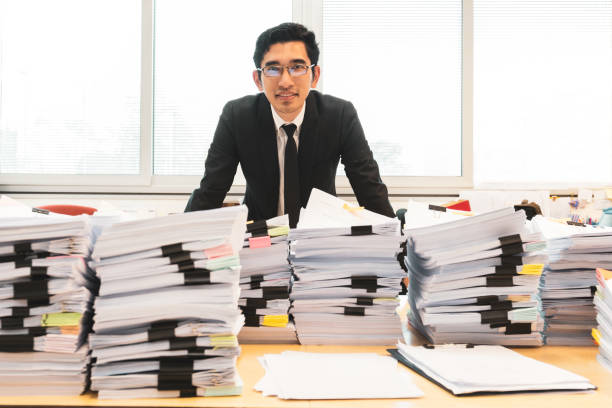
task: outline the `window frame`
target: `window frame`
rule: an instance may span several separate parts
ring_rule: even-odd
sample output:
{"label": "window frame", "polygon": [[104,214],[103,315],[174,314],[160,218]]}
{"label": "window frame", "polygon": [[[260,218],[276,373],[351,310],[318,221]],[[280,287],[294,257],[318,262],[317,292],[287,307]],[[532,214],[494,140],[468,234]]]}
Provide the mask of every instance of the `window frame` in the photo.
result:
{"label": "window frame", "polygon": [[[141,39],[140,166],[138,175],[57,175],[35,174],[0,174],[0,185],[5,192],[38,192],[43,193],[60,192],[85,194],[90,193],[188,194],[197,187],[202,176],[163,176],[153,174],[153,125],[154,37],[154,0],[141,0]],[[382,176],[391,194],[395,196],[422,194],[452,195],[473,187],[473,33],[472,0],[462,0],[462,47],[461,176],[454,177],[432,176]],[[313,30],[319,39],[323,38],[323,0],[292,0],[292,20],[303,24]],[[336,176],[336,185],[338,194],[353,194],[347,176]],[[238,174],[228,194],[243,194],[245,190],[245,180]],[[318,87],[324,88],[324,74]],[[324,42],[319,45],[324,48]]]}

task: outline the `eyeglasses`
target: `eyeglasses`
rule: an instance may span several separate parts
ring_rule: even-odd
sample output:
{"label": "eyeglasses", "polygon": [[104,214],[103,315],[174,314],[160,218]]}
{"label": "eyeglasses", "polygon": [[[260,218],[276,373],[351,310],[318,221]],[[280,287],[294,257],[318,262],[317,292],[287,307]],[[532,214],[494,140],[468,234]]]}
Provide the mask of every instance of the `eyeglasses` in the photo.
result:
{"label": "eyeglasses", "polygon": [[263,72],[264,76],[269,77],[280,77],[285,69],[286,68],[290,76],[295,77],[303,76],[307,73],[309,69],[315,66],[315,64],[308,65],[302,64],[294,64],[285,66],[279,65],[269,65],[262,68],[257,68],[258,71]]}

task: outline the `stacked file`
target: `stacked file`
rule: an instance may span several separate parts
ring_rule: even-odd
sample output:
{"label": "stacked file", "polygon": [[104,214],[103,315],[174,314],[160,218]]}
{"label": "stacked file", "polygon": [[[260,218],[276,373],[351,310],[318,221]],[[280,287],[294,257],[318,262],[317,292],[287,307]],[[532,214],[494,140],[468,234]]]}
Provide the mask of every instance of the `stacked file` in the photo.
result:
{"label": "stacked file", "polygon": [[99,398],[131,398],[236,395],[241,393],[241,382],[236,371],[236,359],[240,352],[236,337],[245,320],[238,307],[240,270],[238,253],[242,246],[247,209],[241,206],[179,214],[147,220],[115,224],[103,230],[94,247],[92,264],[100,281],[100,292],[94,303],[95,315],[90,344],[95,361],[92,369],[91,389],[99,392]]}
{"label": "stacked file", "polygon": [[592,330],[593,337],[599,346],[599,353],[596,358],[602,365],[612,372],[612,271],[599,268],[597,270],[597,279],[598,283],[595,295],[595,308],[597,311],[597,328]]}
{"label": "stacked file", "polygon": [[533,222],[548,241],[547,246],[549,260],[544,271],[540,285],[540,294],[546,322],[544,333],[546,345],[555,345],[592,346],[591,330],[596,324],[596,314],[593,304],[593,296],[597,282],[595,271],[597,267],[612,268],[612,228],[605,228],[561,223],[539,216],[534,218]]}
{"label": "stacked file", "polygon": [[560,368],[524,356],[503,346],[493,345],[474,346],[473,344],[461,345],[457,344],[436,346],[429,345],[421,346],[411,346],[400,343],[397,350],[389,350],[394,357],[410,368],[444,388],[454,395],[468,395],[472,394],[538,391],[583,391],[596,389],[588,379]]}
{"label": "stacked file", "polygon": [[409,297],[411,323],[432,343],[462,343],[520,345],[541,345],[543,324],[540,314],[537,296],[539,279],[547,257],[538,254],[545,246],[540,234],[530,232],[525,223],[525,212],[509,208],[470,217],[464,217],[433,225],[406,229],[408,255],[405,257],[410,274]]}
{"label": "stacked file", "polygon": [[306,209],[301,210],[298,228],[290,231],[290,261],[295,275],[291,295],[292,305],[290,311],[294,318],[300,344],[340,344],[381,345],[394,344],[401,333],[400,320],[395,310],[398,305],[397,296],[401,289],[401,280],[406,276],[397,260],[403,240],[399,233],[399,220],[379,215],[361,208],[354,208],[337,198],[313,189]]}
{"label": "stacked file", "polygon": [[239,343],[297,343],[294,324],[289,321],[288,311],[290,304],[289,295],[292,273],[287,260],[288,254],[288,240],[289,224],[288,215],[273,219],[247,223],[247,232],[243,248],[240,252],[241,267],[240,282],[241,294],[239,302],[240,307],[245,317],[245,325],[239,335]]}
{"label": "stacked file", "polygon": [[45,216],[36,218],[0,218],[0,395],[77,395],[84,391],[86,384],[86,374],[89,361],[86,339],[91,325],[91,304],[97,284],[86,264],[90,241],[86,217]]}
{"label": "stacked file", "polygon": [[597,313],[597,328],[593,330],[592,334],[599,347],[599,353],[597,357],[598,361],[612,373],[612,271],[599,268],[597,270],[598,287],[594,300]]}

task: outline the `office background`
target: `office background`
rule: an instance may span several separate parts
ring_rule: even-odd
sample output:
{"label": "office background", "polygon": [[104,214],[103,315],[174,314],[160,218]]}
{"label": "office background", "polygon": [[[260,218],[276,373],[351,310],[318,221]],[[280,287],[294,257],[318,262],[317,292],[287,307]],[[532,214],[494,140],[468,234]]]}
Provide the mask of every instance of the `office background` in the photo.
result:
{"label": "office background", "polygon": [[[206,152],[224,102],[257,91],[251,80],[252,56],[256,36],[263,30],[284,21],[299,21],[315,31],[321,48],[322,79],[319,90],[353,101],[396,208],[411,197],[440,202],[469,189],[510,189],[575,193],[584,188],[600,189],[612,184],[612,0],[473,0],[403,1],[283,0],[250,1],[90,0],[0,0],[0,192],[34,202],[110,200],[125,208],[142,204],[145,211],[172,212],[181,208],[202,175]],[[352,193],[340,166],[337,181],[340,193],[350,200]],[[238,173],[229,198],[238,200],[244,189],[244,181]]]}

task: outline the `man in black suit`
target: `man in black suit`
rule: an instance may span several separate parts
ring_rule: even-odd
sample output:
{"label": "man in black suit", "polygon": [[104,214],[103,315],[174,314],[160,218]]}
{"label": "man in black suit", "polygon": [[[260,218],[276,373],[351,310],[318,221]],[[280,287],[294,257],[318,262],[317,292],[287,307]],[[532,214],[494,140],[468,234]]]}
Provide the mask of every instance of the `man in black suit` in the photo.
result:
{"label": "man in black suit", "polygon": [[270,218],[287,213],[292,227],[297,224],[300,208],[306,205],[313,187],[335,195],[335,177],[339,159],[344,164],[345,171],[360,205],[372,211],[392,217],[394,213],[388,199],[388,191],[380,177],[377,164],[367,143],[355,109],[350,102],[314,91],[320,76],[320,68],[318,64],[319,50],[313,33],[300,24],[285,23],[265,31],[258,37],[254,58],[256,69],[253,73],[253,79],[261,93],[228,102],[223,109],[205,164],[205,173],[199,188],[194,190],[185,211],[208,209],[220,207],[232,183],[239,162],[247,182],[244,202],[249,210],[249,219],[257,220]]}

